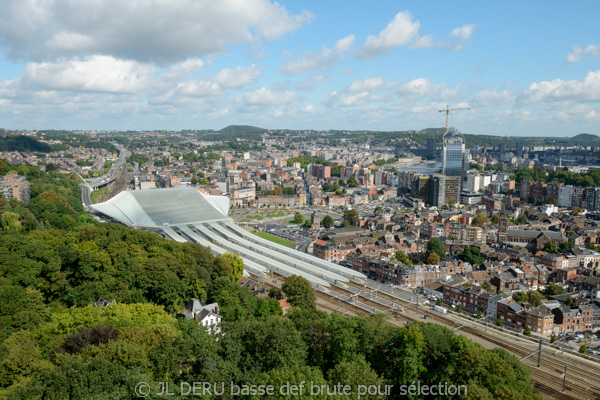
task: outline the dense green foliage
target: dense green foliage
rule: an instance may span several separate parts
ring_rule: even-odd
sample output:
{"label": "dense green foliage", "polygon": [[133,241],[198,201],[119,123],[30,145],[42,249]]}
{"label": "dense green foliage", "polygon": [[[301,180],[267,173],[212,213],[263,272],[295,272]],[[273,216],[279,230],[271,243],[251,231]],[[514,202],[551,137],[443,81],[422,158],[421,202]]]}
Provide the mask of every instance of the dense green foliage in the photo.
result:
{"label": "dense green foliage", "polygon": [[4,152],[7,151],[17,151],[38,152],[47,153],[52,151],[51,147],[48,144],[40,142],[30,137],[26,136],[18,135],[20,136],[8,136],[4,139],[0,139],[0,151]]}
{"label": "dense green foliage", "polygon": [[137,162],[139,164],[143,164],[149,161],[148,157],[138,153],[134,153],[129,157],[127,161],[131,163],[133,162]]}
{"label": "dense green foliage", "polygon": [[[529,370],[513,356],[500,349],[489,351],[446,328],[431,324],[414,324],[400,328],[389,326],[384,316],[352,317],[331,316],[315,310],[296,310],[288,316],[272,316],[262,319],[248,319],[234,323],[226,322],[222,325],[224,335],[217,338],[191,320],[175,320],[157,305],[117,305],[101,308],[73,308],[56,314],[56,320],[12,335],[3,345],[0,373],[7,396],[16,399],[100,398],[115,399],[135,397],[134,389],[139,382],[148,382],[154,395],[160,382],[170,382],[172,388],[180,388],[182,382],[225,382],[227,390],[217,398],[231,399],[229,384],[271,384],[278,389],[287,381],[297,385],[302,381],[333,386],[339,383],[350,385],[355,395],[358,385],[394,385],[388,398],[399,399],[399,386],[419,381],[423,384],[445,383],[465,386],[469,397],[485,399],[539,399],[531,382]],[[278,394],[274,398],[289,398]]]}
{"label": "dense green foliage", "polygon": [[282,286],[282,290],[287,296],[290,302],[297,307],[307,309],[314,309],[316,306],[316,299],[313,288],[307,279],[297,275],[293,275],[285,278],[285,282]]}
{"label": "dense green foliage", "polygon": [[342,224],[342,226],[358,226],[360,223],[360,218],[357,210],[353,209],[349,210],[345,210],[343,213]]}
{"label": "dense green foliage", "polygon": [[311,157],[302,155],[297,157],[287,159],[287,166],[290,167],[295,163],[300,163],[302,169],[306,170],[308,164],[315,164],[326,165],[326,160],[320,159],[315,157]]}
{"label": "dense green foliage", "polygon": [[587,187],[588,186],[600,186],[600,169],[591,169],[586,173],[577,173],[570,171],[557,170],[548,172],[530,168],[521,168],[515,171],[515,180],[520,183],[523,179],[532,181],[543,182],[556,182],[563,183],[566,185],[571,185]]}
{"label": "dense green foliage", "polygon": [[446,259],[446,247],[445,243],[440,240],[439,238],[435,237],[431,239],[430,239],[427,244],[426,256],[428,257],[433,253],[437,254],[439,256],[439,260],[443,260],[442,261]]}
{"label": "dense green foliage", "polygon": [[485,260],[483,256],[481,256],[479,247],[472,246],[470,247],[466,247],[458,256],[458,258],[465,262],[475,265],[483,263]]}

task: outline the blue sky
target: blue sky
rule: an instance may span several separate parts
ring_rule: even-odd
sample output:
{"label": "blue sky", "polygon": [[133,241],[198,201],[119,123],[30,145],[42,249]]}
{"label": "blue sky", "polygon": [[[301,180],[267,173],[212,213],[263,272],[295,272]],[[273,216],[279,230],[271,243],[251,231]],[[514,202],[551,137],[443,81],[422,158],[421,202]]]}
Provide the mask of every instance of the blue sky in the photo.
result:
{"label": "blue sky", "polygon": [[600,29],[597,22],[600,3],[592,1],[568,4],[561,2],[417,2],[285,1],[276,3],[265,0],[172,0],[115,0],[76,2],[65,0],[8,0],[0,11],[0,125],[10,129],[218,129],[231,124],[249,124],[267,128],[375,130],[405,130],[444,126],[444,115],[437,111],[447,105],[472,109],[451,114],[451,124],[464,133],[522,136],[570,136],[585,132],[600,135]]}

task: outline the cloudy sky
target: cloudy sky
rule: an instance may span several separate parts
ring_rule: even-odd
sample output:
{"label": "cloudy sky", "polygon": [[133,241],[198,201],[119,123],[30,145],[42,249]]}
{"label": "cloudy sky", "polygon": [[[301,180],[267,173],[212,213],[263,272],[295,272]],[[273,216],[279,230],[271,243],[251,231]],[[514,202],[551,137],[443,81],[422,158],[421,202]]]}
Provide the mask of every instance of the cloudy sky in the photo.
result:
{"label": "cloudy sky", "polygon": [[249,124],[267,128],[404,130],[444,126],[445,116],[437,111],[447,105],[472,109],[451,114],[451,123],[463,132],[480,134],[569,136],[584,132],[600,135],[600,1],[579,1],[572,5],[557,1],[447,2],[349,1],[187,0],[2,0],[0,10],[0,125],[10,129],[218,129],[231,124]]}

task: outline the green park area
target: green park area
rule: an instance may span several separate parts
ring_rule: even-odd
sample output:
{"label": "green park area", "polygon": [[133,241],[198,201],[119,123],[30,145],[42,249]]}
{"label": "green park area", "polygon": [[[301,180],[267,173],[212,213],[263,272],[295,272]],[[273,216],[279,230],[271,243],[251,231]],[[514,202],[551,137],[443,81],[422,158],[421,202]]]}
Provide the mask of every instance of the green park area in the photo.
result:
{"label": "green park area", "polygon": [[295,243],[291,241],[265,232],[254,231],[251,231],[251,233],[262,238],[284,246],[285,246],[293,244]]}

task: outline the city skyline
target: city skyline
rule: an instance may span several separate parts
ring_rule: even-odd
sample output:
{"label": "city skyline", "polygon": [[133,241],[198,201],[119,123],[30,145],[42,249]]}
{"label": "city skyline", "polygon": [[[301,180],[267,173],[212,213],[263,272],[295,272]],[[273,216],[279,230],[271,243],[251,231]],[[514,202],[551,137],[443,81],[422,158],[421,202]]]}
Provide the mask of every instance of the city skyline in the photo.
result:
{"label": "city skyline", "polygon": [[581,133],[600,134],[600,36],[594,26],[599,6],[593,2],[578,3],[577,7],[551,3],[541,6],[513,2],[501,5],[457,4],[382,3],[375,7],[343,3],[246,1],[243,5],[227,0],[208,8],[205,3],[186,1],[175,4],[129,2],[125,5],[113,1],[76,5],[57,0],[38,4],[34,1],[10,2],[0,11],[2,50],[0,54],[0,119],[7,129],[95,129],[99,130],[190,129],[218,129],[233,124],[258,126],[273,129],[415,130],[444,126],[444,115],[437,111],[447,106],[472,108],[450,115],[451,124],[464,133],[509,136],[571,136]]}

